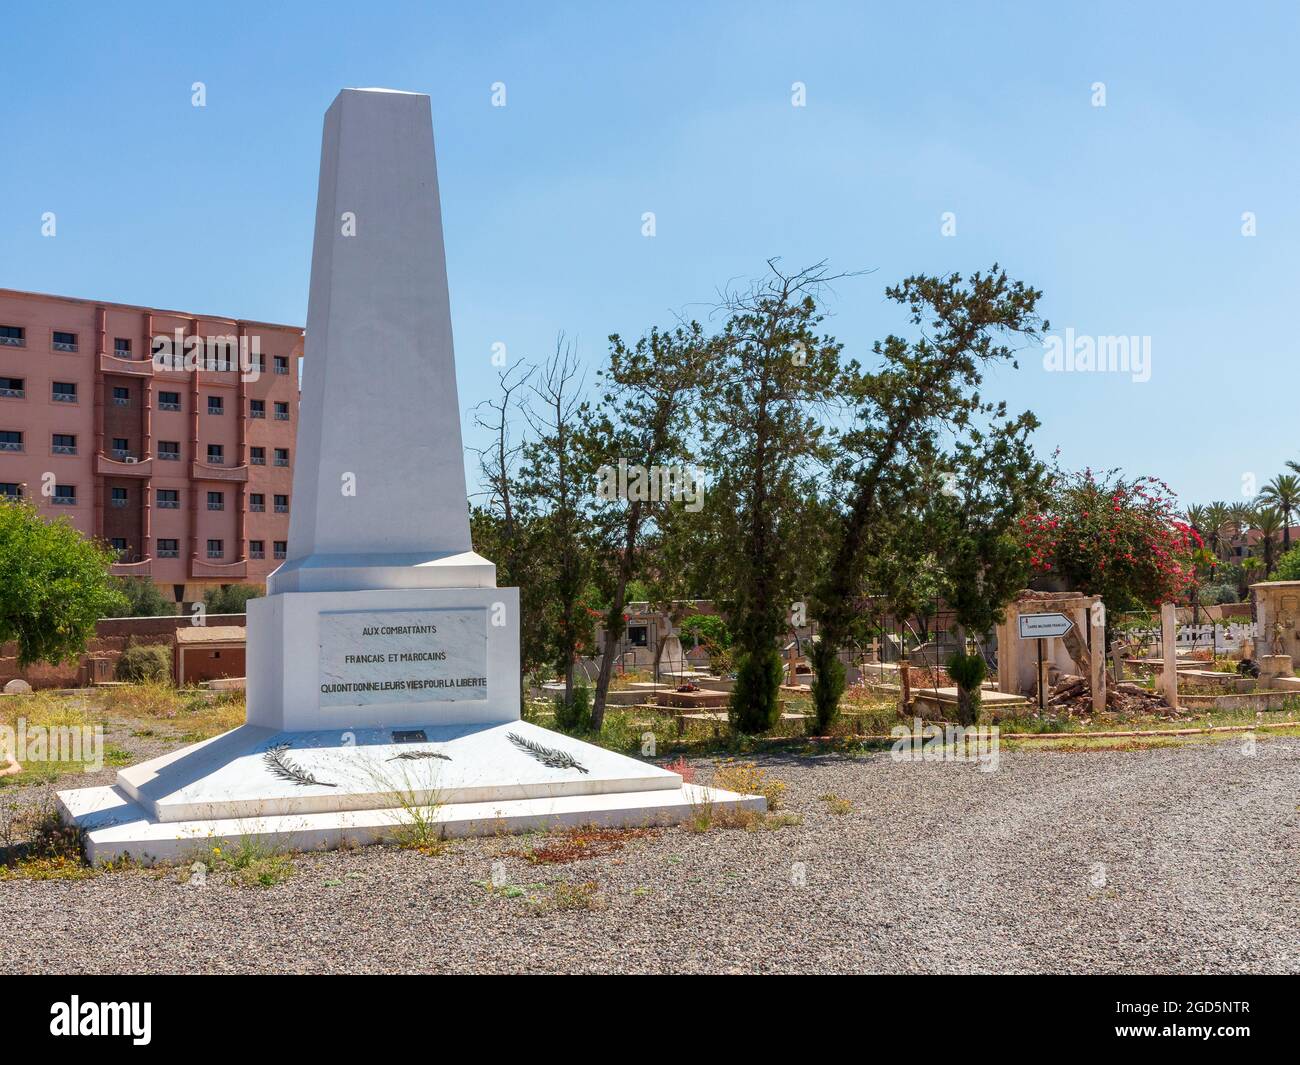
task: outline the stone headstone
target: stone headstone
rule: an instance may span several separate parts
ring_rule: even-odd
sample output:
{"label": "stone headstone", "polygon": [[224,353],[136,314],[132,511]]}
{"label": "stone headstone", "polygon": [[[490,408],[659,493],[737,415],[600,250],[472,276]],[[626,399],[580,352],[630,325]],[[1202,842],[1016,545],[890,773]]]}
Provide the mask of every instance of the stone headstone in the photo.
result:
{"label": "stone headstone", "polygon": [[32,689],[31,685],[26,681],[20,678],[14,678],[6,683],[3,690],[5,694],[26,694],[31,693]]}

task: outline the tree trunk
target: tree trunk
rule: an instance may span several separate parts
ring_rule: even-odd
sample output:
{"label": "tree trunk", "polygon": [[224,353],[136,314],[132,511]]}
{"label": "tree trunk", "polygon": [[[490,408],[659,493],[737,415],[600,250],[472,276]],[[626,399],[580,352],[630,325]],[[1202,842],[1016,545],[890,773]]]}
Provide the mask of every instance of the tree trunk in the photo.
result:
{"label": "tree trunk", "polygon": [[968,689],[958,684],[957,689],[958,711],[959,723],[964,726],[972,726],[977,724],[980,710],[980,704],[979,689]]}
{"label": "tree trunk", "polygon": [[598,735],[602,728],[607,694],[612,677],[612,670],[617,651],[618,641],[625,629],[623,614],[627,584],[630,579],[634,564],[636,538],[638,533],[641,502],[635,499],[630,505],[624,546],[612,602],[606,621],[605,630],[606,635],[592,711],[592,731]]}

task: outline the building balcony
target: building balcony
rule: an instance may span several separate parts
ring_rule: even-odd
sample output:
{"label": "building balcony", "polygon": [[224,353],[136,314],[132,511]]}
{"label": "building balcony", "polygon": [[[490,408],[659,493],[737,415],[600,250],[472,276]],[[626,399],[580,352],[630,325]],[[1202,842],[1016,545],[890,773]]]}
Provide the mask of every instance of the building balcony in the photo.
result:
{"label": "building balcony", "polygon": [[221,563],[202,560],[196,557],[191,557],[190,564],[190,578],[195,579],[208,579],[221,580],[242,579],[247,577],[247,560],[241,560],[229,563]]}
{"label": "building balcony", "polygon": [[103,373],[121,374],[140,377],[152,376],[154,372],[154,365],[152,359],[135,359],[123,358],[113,354],[101,353],[99,357],[99,370]]}
{"label": "building balcony", "polygon": [[113,576],[136,577],[151,577],[152,558],[147,558],[134,562],[118,562],[111,564],[110,571]]}
{"label": "building balcony", "polygon": [[220,466],[194,461],[191,466],[191,478],[195,480],[236,483],[248,482],[248,466],[228,467]]}
{"label": "building balcony", "polygon": [[120,461],[101,453],[96,456],[96,473],[104,476],[123,477],[148,478],[152,476],[152,459]]}

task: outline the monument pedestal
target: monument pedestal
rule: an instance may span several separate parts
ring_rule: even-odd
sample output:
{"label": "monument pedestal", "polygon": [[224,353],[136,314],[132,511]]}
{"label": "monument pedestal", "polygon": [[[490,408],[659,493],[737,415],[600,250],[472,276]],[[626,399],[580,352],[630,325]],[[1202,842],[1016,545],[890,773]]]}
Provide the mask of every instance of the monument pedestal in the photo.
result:
{"label": "monument pedestal", "polygon": [[268,596],[248,602],[247,723],[228,733],[119,772],[115,785],[58,793],[61,816],[83,830],[89,859],[177,859],[244,838],[287,850],[381,841],[417,820],[450,836],[578,825],[639,825],[681,822],[701,803],[716,809],[765,809],[765,799],[686,785],[677,774],[521,721],[518,591],[496,587],[495,567],[471,546],[429,97],[417,94],[348,89],[332,103],[324,127],[288,557],[268,582]]}

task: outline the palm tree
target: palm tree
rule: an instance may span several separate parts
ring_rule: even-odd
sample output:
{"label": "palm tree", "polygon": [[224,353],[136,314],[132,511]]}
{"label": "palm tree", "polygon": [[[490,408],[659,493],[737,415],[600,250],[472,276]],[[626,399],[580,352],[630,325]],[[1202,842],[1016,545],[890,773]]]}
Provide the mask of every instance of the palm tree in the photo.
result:
{"label": "palm tree", "polygon": [[1275,555],[1277,544],[1277,538],[1284,526],[1284,520],[1280,511],[1275,507],[1258,507],[1254,513],[1253,524],[1259,536],[1265,580],[1270,576],[1275,563]]}
{"label": "palm tree", "polygon": [[1203,539],[1218,558],[1223,559],[1227,546],[1227,539],[1223,533],[1229,522],[1230,508],[1223,501],[1214,501],[1204,508],[1205,529],[1201,530]]}
{"label": "palm tree", "polygon": [[1229,522],[1233,529],[1232,538],[1234,554],[1238,545],[1245,545],[1247,533],[1251,526],[1253,508],[1249,503],[1241,502],[1229,505]]}
{"label": "palm tree", "polygon": [[1258,497],[1262,502],[1279,511],[1283,522],[1283,552],[1289,551],[1291,546],[1290,531],[1293,517],[1300,507],[1300,476],[1289,474],[1277,475],[1261,490]]}
{"label": "palm tree", "polygon": [[1186,509],[1184,516],[1186,522],[1204,541],[1206,537],[1206,523],[1205,516],[1206,508],[1202,505],[1192,505]]}

